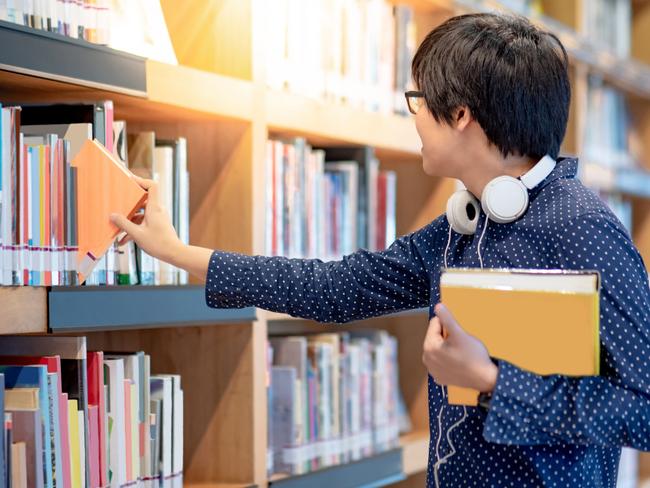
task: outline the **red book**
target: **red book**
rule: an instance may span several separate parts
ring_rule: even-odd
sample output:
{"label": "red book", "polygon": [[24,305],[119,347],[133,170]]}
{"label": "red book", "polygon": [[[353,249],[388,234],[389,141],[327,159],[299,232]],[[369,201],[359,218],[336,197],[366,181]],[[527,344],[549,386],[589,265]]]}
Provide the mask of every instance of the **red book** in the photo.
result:
{"label": "red book", "polygon": [[90,465],[88,470],[90,475],[90,486],[93,488],[97,488],[101,487],[99,478],[100,474],[99,457],[99,448],[98,409],[97,405],[89,405],[88,407],[89,427],[89,438],[88,457]]}
{"label": "red book", "polygon": [[126,477],[127,481],[132,481],[136,479],[133,475],[132,456],[132,429],[131,406],[131,379],[124,379],[124,407],[125,413],[124,417],[125,421],[125,436],[126,458]]}
{"label": "red book", "polygon": [[[33,356],[0,356],[0,365],[46,365],[48,373],[56,373],[58,377],[59,417],[61,436],[61,448],[64,454],[69,452],[68,421],[68,409],[67,394],[62,393],[62,381],[60,355],[39,357]],[[63,467],[64,488],[71,488],[70,469],[70,460],[69,455],[62,455]]]}
{"label": "red book", "polygon": [[376,242],[375,244],[377,252],[386,249],[386,237],[387,215],[387,182],[386,173],[380,170],[377,180],[377,203]]}
{"label": "red book", "polygon": [[105,486],[109,484],[108,477],[106,448],[107,440],[106,420],[103,412],[105,412],[104,383],[103,352],[87,352],[88,403],[98,407],[97,424],[98,438],[99,486]]}

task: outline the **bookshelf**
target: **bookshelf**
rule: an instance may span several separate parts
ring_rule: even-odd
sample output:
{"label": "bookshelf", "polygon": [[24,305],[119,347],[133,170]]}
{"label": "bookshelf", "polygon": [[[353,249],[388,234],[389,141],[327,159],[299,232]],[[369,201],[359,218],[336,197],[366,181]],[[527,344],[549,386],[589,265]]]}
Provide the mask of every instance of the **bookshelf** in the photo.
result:
{"label": "bookshelf", "polygon": [[[397,172],[397,235],[418,229],[444,211],[446,200],[455,189],[454,181],[423,177],[420,160],[420,144],[411,118],[381,115],[266,88],[260,0],[189,0],[185,2],[161,1],[180,66],[135,60],[144,83],[135,88],[111,77],[120,69],[102,70],[107,64],[120,62],[120,56],[93,45],[94,52],[107,54],[104,62],[97,57],[65,67],[44,64],[48,53],[60,50],[67,56],[88,45],[0,23],[0,35],[28,36],[32,50],[10,59],[0,57],[0,102],[42,102],[114,99],[116,118],[126,119],[130,131],[153,130],[163,138],[187,137],[191,182],[191,242],[197,245],[247,253],[264,252],[264,148],[268,136],[304,136],[313,145],[373,145],[383,168]],[[360,325],[324,326],[254,309],[211,311],[201,305],[203,289],[197,285],[156,289],[48,289],[40,288],[0,289],[0,333],[87,333],[89,348],[109,350],[143,349],[152,355],[152,370],[181,373],[185,392],[185,486],[223,488],[254,486],[316,486],[320,479],[335,487],[334,479],[356,479],[374,487],[407,478],[399,486],[421,486],[428,451],[427,380],[419,357],[427,323],[424,310],[372,319],[362,325],[384,329],[399,339],[400,383],[414,432],[401,438],[400,448],[359,462],[299,477],[268,479],[266,472],[267,419],[265,377],[266,340],[271,334],[339,330]],[[546,0],[542,3],[548,15],[534,20],[560,33],[570,52],[574,100],[564,150],[579,152],[580,108],[585,73],[598,72],[633,101],[633,118],[640,131],[646,168],[650,168],[650,3],[633,2],[632,60],[621,60],[594,48],[576,34],[581,1]],[[633,236],[646,261],[650,263],[650,185],[630,187],[616,175],[605,175],[594,167],[595,185],[610,185],[608,189],[627,193],[633,201]],[[417,12],[418,41],[433,27],[456,12],[488,8],[492,4],[445,0],[410,0]],[[642,478],[650,478],[650,460],[646,454],[639,465]],[[91,67],[92,76],[73,71],[81,66]],[[630,177],[635,183],[649,174],[641,172]]]}

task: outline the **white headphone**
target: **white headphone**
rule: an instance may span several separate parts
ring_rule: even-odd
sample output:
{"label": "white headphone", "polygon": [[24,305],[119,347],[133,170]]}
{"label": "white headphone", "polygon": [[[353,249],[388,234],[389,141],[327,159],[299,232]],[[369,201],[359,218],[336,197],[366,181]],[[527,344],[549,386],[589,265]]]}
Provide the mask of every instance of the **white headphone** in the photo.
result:
{"label": "white headphone", "polygon": [[[541,183],[555,169],[556,161],[551,156],[546,155],[526,173],[518,178],[505,175],[492,179],[485,187],[481,196],[480,204],[489,219],[497,223],[509,223],[515,221],[527,211],[529,201],[528,192]],[[446,215],[452,229],[459,234],[471,235],[475,233],[479,214],[479,203],[476,197],[465,188],[454,193],[447,202]]]}

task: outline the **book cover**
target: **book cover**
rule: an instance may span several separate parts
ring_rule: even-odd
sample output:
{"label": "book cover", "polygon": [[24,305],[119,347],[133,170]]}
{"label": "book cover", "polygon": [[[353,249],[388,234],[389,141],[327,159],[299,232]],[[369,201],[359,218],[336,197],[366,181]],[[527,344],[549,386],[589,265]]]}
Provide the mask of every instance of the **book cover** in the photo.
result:
{"label": "book cover", "polygon": [[[596,272],[569,272],[565,271],[448,269],[441,275],[441,300],[454,315],[465,331],[482,341],[492,357],[504,359],[522,368],[541,375],[558,374],[573,376],[596,375],[599,371],[599,278]],[[478,392],[470,389],[448,386],[448,404],[476,406]],[[548,310],[554,310],[553,320],[549,320]]]}
{"label": "book cover", "polygon": [[127,481],[126,476],[126,455],[124,393],[124,361],[121,359],[104,359],[105,373],[105,380],[108,386],[108,400],[107,404],[108,410],[107,430],[109,442],[109,480],[111,484],[123,485]]}
{"label": "book cover", "polygon": [[150,378],[150,395],[152,400],[161,400],[162,416],[160,420],[161,429],[159,442],[161,447],[160,460],[160,474],[162,478],[166,478],[172,475],[172,454],[173,450],[172,445],[173,429],[172,431],[173,409],[172,384],[171,378],[167,377],[160,377],[155,375]]}
{"label": "book cover", "polygon": [[34,408],[10,411],[12,412],[12,436],[14,442],[21,442],[25,443],[25,454],[27,481],[27,486],[31,487],[40,488],[44,487],[44,480],[43,459],[41,454],[43,449],[43,437],[40,416],[38,405]]}
{"label": "book cover", "polygon": [[98,411],[97,418],[98,447],[99,479],[99,486],[105,486],[108,482],[107,475],[106,440],[106,425],[104,412],[106,411],[104,392],[104,381],[103,352],[87,352],[87,359],[88,399],[89,407],[95,405]]}
{"label": "book cover", "polygon": [[100,258],[112,244],[120,230],[108,220],[112,212],[120,213],[130,218],[142,207],[146,199],[146,193],[132,177],[128,171],[123,168],[103,146],[96,141],[86,141],[80,152],[72,163],[77,169],[78,232],[79,238],[78,272],[82,283],[97,263]]}

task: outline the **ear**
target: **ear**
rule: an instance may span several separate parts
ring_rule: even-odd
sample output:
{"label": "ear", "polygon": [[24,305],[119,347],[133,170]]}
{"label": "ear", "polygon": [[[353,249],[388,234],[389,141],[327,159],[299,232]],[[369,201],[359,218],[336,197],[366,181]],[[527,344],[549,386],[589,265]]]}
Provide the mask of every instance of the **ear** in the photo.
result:
{"label": "ear", "polygon": [[462,131],[468,126],[472,119],[471,113],[468,107],[462,106],[456,109],[454,113],[454,120],[455,126],[458,130]]}

